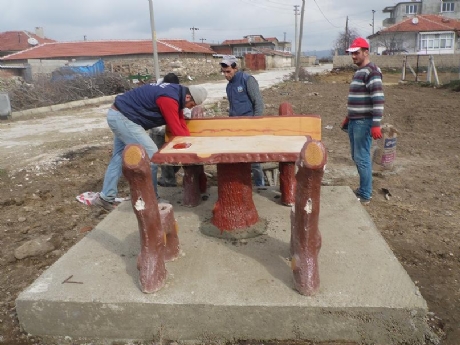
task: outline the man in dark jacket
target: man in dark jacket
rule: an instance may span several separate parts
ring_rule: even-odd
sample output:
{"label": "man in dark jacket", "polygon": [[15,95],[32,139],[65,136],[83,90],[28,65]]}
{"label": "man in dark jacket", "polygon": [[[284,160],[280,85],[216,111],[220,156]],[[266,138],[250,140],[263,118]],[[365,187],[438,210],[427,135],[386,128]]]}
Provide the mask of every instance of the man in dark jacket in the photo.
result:
{"label": "man in dark jacket", "polygon": [[[221,67],[221,71],[228,81],[226,89],[227,97],[229,101],[229,116],[263,116],[264,105],[257,81],[254,77],[244,72],[238,70],[237,63],[237,58],[233,56],[224,56],[223,60],[220,63]],[[254,163],[251,165],[254,183],[257,186],[264,186],[264,174],[260,163]]]}
{"label": "man in dark jacket", "polygon": [[[94,201],[93,205],[101,207],[109,211],[113,209],[113,203],[118,192],[117,185],[122,173],[122,153],[127,144],[138,144],[143,145],[150,159],[158,149],[146,130],[167,124],[174,136],[189,136],[190,134],[185,121],[182,108],[192,108],[203,103],[207,96],[207,91],[203,87],[197,86],[186,87],[181,85],[164,83],[166,84],[147,84],[129,91],[116,97],[114,103],[109,110],[107,116],[107,122],[114,135],[114,140],[112,157],[105,174],[102,190],[99,194],[99,198]],[[151,168],[154,187],[158,202],[168,202],[158,197],[157,180],[157,165],[151,162]]]}

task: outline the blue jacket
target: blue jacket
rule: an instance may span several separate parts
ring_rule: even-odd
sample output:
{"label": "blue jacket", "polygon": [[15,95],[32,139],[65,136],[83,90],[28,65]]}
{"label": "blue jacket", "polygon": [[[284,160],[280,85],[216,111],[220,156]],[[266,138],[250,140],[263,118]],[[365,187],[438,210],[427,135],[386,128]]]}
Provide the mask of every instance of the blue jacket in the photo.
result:
{"label": "blue jacket", "polygon": [[177,101],[179,105],[178,111],[185,107],[184,106],[186,91],[181,85],[164,83],[165,84],[147,84],[131,90],[123,94],[116,97],[114,103],[115,107],[126,117],[133,122],[141,126],[145,129],[149,129],[160,126],[165,125],[166,123],[156,103],[157,98],[164,96],[171,98]]}
{"label": "blue jacket", "polygon": [[228,83],[226,89],[228,99],[230,105],[229,116],[253,116],[254,114],[253,105],[248,95],[247,90],[247,81],[250,76],[246,73],[239,71],[234,74],[234,76]]}

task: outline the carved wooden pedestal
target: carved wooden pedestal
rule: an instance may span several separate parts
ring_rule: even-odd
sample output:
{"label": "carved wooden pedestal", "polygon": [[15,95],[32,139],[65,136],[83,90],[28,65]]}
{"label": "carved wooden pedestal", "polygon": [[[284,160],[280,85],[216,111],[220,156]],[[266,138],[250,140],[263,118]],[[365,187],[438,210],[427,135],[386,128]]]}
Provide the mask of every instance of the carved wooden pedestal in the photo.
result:
{"label": "carved wooden pedestal", "polygon": [[320,206],[320,198],[321,182],[327,158],[327,153],[325,148],[321,142],[308,138],[300,153],[300,156],[297,162],[298,171],[296,175],[296,184],[295,205],[291,212],[291,241],[290,245],[291,257],[291,267],[293,271],[294,281],[295,288],[303,295],[313,295],[319,288],[320,283],[318,263],[318,256],[321,245],[321,236],[318,226]]}
{"label": "carved wooden pedestal", "polygon": [[142,292],[147,293],[152,293],[157,291],[163,287],[167,274],[164,261],[165,241],[165,237],[161,222],[160,213],[151,178],[150,160],[145,150],[142,146],[135,144],[127,145],[123,153],[123,173],[130,184],[131,200],[135,214],[137,218],[140,235],[141,249],[138,259],[139,277]]}
{"label": "carved wooden pedestal", "polygon": [[201,229],[203,233],[211,236],[227,238],[245,238],[257,236],[266,231],[266,226],[265,221],[260,220],[252,197],[251,163],[232,163],[230,164],[217,164],[218,186],[218,199],[213,209],[213,216],[211,220],[211,224],[204,224]]}

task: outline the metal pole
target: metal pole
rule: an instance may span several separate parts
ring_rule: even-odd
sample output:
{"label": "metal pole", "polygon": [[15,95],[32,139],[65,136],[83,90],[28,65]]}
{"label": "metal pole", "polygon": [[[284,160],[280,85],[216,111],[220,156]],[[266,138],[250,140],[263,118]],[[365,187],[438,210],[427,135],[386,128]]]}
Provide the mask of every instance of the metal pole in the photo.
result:
{"label": "metal pole", "polygon": [[153,52],[154,69],[156,81],[160,80],[160,74],[159,70],[158,55],[157,44],[155,27],[154,23],[154,19],[153,4],[152,0],[149,0],[150,17],[151,31],[152,36]]}
{"label": "metal pole", "polygon": [[295,60],[295,65],[297,65],[297,58],[298,36],[297,19],[298,13],[298,9],[299,5],[294,5],[295,19],[295,39],[294,46]]}
{"label": "metal pole", "polygon": [[372,33],[374,36],[374,18],[375,10],[372,10]]}

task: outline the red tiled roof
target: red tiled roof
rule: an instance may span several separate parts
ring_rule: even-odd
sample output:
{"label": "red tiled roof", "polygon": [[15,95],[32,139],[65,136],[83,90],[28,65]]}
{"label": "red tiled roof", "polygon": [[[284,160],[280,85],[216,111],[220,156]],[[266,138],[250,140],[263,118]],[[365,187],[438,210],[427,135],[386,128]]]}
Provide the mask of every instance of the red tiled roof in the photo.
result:
{"label": "red tiled roof", "polygon": [[5,32],[0,32],[0,51],[5,51],[9,52],[14,51],[21,51],[32,47],[34,46],[27,42],[30,37],[31,38],[36,39],[39,44],[57,42],[54,40],[46,38],[42,38],[33,33],[26,31],[9,31]]}
{"label": "red tiled roof", "polygon": [[291,57],[294,55],[292,54],[293,53],[276,50],[261,48],[255,49],[255,50],[265,55],[271,55],[271,56],[275,55],[287,57]]}
{"label": "red tiled roof", "polygon": [[[380,31],[380,33],[399,32],[419,32],[442,31],[453,31],[460,30],[460,20],[445,17],[438,15],[417,15],[416,17],[409,18],[403,21]],[[415,25],[413,21],[417,17],[418,21]]]}
{"label": "red tiled roof", "polygon": [[243,39],[225,40],[222,43],[222,45],[227,45],[244,44],[255,43],[272,42],[277,41],[277,37],[267,38],[262,37],[264,36],[258,35],[248,35],[250,36],[245,36]]}
{"label": "red tiled roof", "polygon": [[[127,55],[148,54],[153,54],[153,46],[151,40],[107,40],[105,41],[92,41],[62,42],[46,43],[26,50],[3,57],[0,60],[15,60],[34,59],[57,58],[86,57],[97,57]],[[192,53],[213,54],[214,51],[198,44],[179,39],[168,39],[164,40],[157,40],[158,53]]]}

